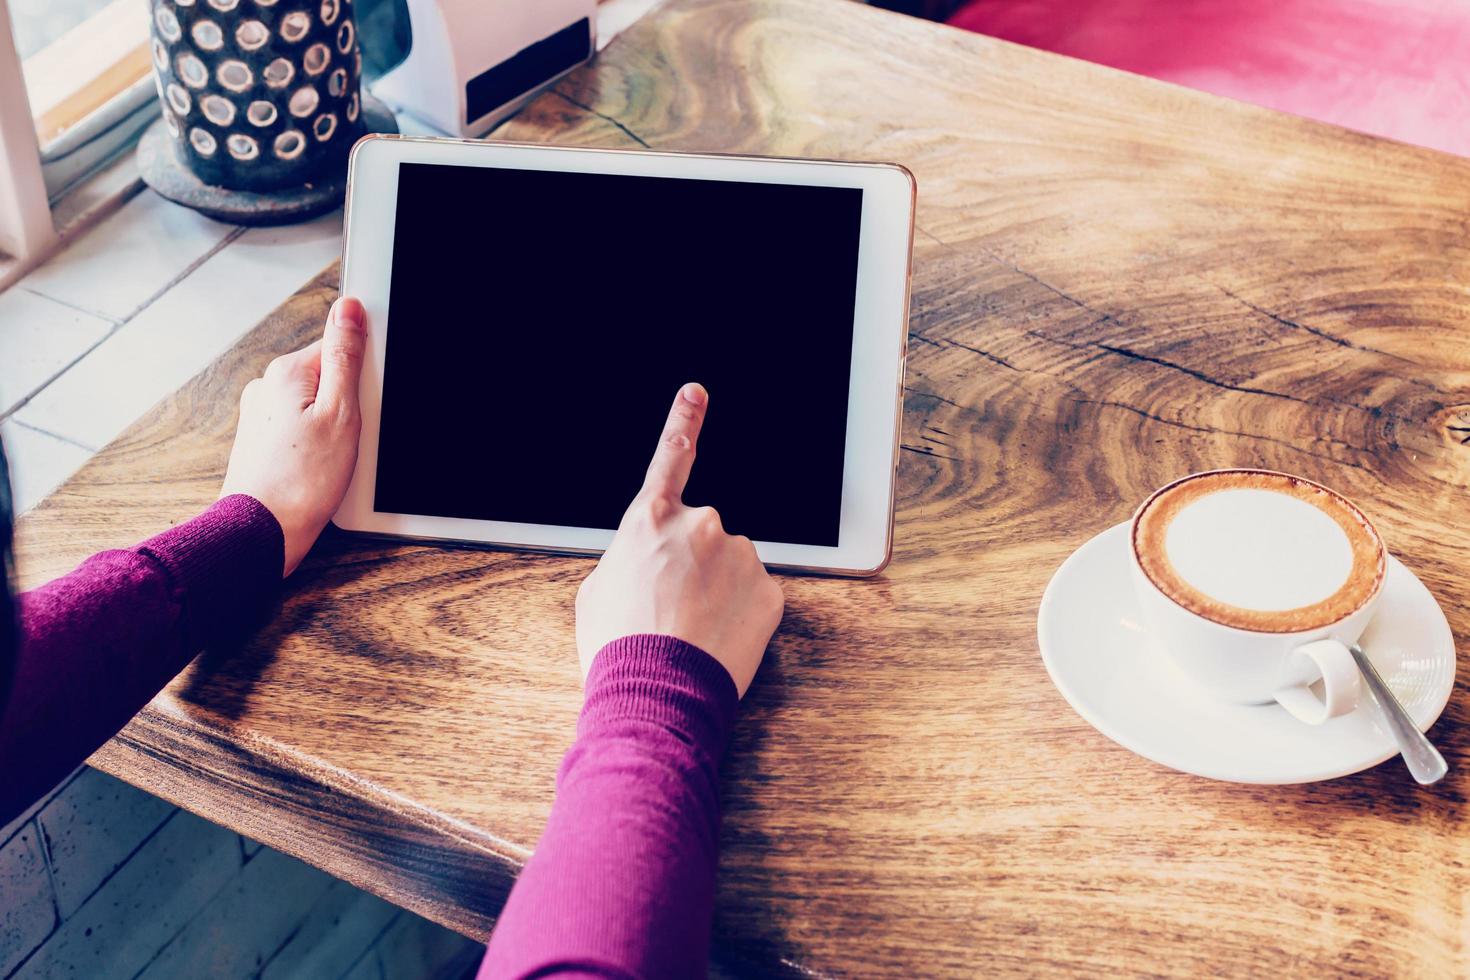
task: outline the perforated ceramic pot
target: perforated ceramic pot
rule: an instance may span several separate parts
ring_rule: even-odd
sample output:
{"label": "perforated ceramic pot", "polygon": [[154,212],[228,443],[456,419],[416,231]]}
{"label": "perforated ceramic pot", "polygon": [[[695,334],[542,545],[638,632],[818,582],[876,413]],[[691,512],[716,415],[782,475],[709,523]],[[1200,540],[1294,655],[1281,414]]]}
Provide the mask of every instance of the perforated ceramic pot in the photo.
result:
{"label": "perforated ceramic pot", "polygon": [[360,92],[361,58],[351,0],[150,0],[152,57],[166,125],[178,159],[206,184],[239,190],[268,191],[304,184],[325,171],[343,166],[348,149],[363,131]]}

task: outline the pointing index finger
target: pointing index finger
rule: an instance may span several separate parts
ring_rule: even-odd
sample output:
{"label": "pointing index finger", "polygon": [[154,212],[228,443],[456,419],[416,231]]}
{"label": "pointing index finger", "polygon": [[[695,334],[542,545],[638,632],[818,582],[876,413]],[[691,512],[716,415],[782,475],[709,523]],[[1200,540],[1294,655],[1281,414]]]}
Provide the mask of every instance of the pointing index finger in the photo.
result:
{"label": "pointing index finger", "polygon": [[656,450],[647,472],[644,487],[646,492],[680,500],[690,474],[696,453],[696,445],[708,405],[708,395],[704,387],[694,381],[682,386],[671,408]]}

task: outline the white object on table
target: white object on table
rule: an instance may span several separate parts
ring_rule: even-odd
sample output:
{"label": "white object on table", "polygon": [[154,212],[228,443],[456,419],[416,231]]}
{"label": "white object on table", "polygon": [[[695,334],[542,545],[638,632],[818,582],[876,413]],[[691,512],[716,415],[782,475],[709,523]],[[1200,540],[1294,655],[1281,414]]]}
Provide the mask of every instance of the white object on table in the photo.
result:
{"label": "white object on table", "polygon": [[[1340,777],[1374,766],[1398,754],[1396,739],[1370,704],[1316,726],[1301,724],[1278,705],[1244,705],[1225,702],[1195,686],[1153,642],[1143,623],[1128,575],[1129,526],[1126,522],[1100,533],[1073,553],[1055,573],[1043,596],[1038,617],[1038,637],[1043,662],[1056,687],[1082,718],[1113,741],[1150,760],[1178,770],[1220,780],[1262,784],[1301,783]],[[1442,712],[1453,689],[1456,669],[1454,640],[1444,613],[1426,587],[1397,559],[1389,555],[1385,583],[1376,614],[1360,641],[1421,732],[1430,727]]]}
{"label": "white object on table", "polygon": [[406,60],[373,85],[373,93],[396,109],[404,110],[445,132],[472,138],[486,133],[544,87],[588,59],[596,50],[598,15],[596,0],[408,0],[412,40]]}

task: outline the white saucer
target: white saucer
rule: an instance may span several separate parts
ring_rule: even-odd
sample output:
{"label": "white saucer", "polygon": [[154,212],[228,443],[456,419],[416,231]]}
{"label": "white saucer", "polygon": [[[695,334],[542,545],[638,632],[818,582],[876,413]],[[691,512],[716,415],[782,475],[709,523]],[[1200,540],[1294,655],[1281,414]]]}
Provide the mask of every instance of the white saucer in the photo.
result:
{"label": "white saucer", "polygon": [[[1082,717],[1110,739],[1144,757],[1177,770],[1221,780],[1262,784],[1302,783],[1339,777],[1366,769],[1396,755],[1394,740],[1365,693],[1357,710],[1316,727],[1298,722],[1278,705],[1242,706],[1218,702],[1183,676],[1165,655],[1155,650],[1138,616],[1127,559],[1127,523],[1103,531],[1072,554],[1055,573],[1041,601],[1037,631],[1043,660],[1056,687]],[[1453,636],[1442,610],[1424,585],[1396,559],[1390,556],[1381,606],[1361,641],[1376,667],[1423,731],[1439,717],[1453,688],[1456,666]]]}

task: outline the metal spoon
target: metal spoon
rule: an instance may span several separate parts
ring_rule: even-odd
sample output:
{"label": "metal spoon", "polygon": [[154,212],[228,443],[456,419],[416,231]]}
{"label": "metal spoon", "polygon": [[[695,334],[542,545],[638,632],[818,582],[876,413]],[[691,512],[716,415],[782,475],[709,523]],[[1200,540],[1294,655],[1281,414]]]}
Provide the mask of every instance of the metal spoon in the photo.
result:
{"label": "metal spoon", "polygon": [[1435,784],[1447,774],[1448,766],[1442,755],[1418,728],[1398,699],[1392,692],[1361,647],[1355,643],[1350,650],[1367,684],[1371,700],[1375,703],[1395,738],[1406,766],[1417,782],[1423,785]]}

